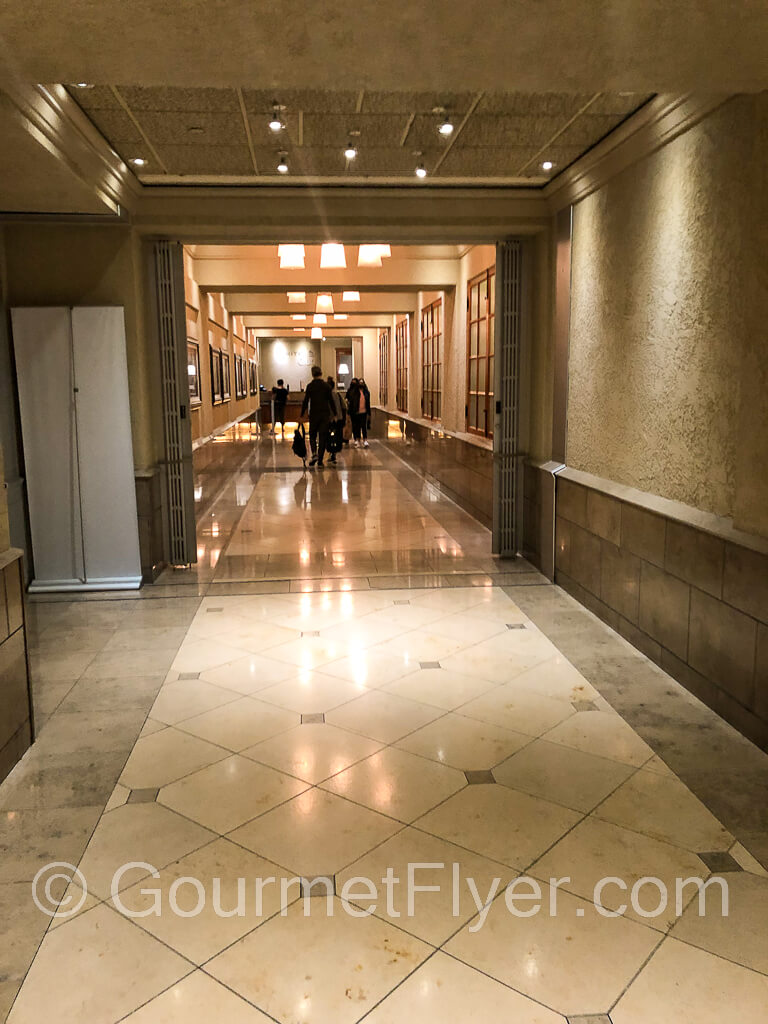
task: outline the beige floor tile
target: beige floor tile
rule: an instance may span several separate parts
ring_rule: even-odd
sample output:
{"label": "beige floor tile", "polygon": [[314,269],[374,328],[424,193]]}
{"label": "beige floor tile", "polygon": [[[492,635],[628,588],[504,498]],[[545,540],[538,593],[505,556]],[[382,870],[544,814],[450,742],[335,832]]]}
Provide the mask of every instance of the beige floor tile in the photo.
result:
{"label": "beige floor tile", "polygon": [[507,685],[493,687],[457,709],[459,714],[481,721],[500,726],[532,737],[536,737],[576,714],[570,702],[537,694],[530,690]]}
{"label": "beige floor tile", "polygon": [[240,624],[235,624],[221,633],[215,635],[215,639],[220,643],[247,651],[256,654],[260,654],[282,644],[298,641],[300,634],[300,629],[289,629],[279,626],[273,622],[256,621],[252,623],[242,619]]}
{"label": "beige floor tile", "polygon": [[749,852],[741,843],[736,842],[729,851],[736,861],[744,870],[768,879],[768,872]]}
{"label": "beige floor tile", "polygon": [[176,672],[198,672],[202,673],[233,662],[243,657],[243,649],[221,643],[214,639],[202,639],[200,640],[188,640],[182,645],[171,666]]}
{"label": "beige floor tile", "polygon": [[597,817],[672,843],[692,851],[726,851],[733,845],[733,837],[680,780],[640,770],[599,807],[595,813]]}
{"label": "beige floor tile", "polygon": [[153,719],[167,725],[173,725],[212,709],[238,699],[239,694],[233,691],[229,691],[200,679],[166,683],[160,690],[150,711]]}
{"label": "beige floor tile", "polygon": [[361,685],[348,682],[314,671],[299,669],[294,677],[284,682],[259,691],[259,699],[302,714],[315,713],[325,713],[359,696],[367,690]]}
{"label": "beige floor tile", "polygon": [[220,834],[228,832],[299,794],[307,788],[306,784],[283,773],[239,755],[232,755],[161,789],[158,802]]}
{"label": "beige floor tile", "polygon": [[103,900],[109,896],[113,883],[120,889],[130,887],[139,877],[147,877],[148,869],[135,868],[115,878],[117,870],[128,864],[144,862],[159,870],[174,860],[211,841],[216,836],[208,830],[156,803],[128,803],[103,816],[90,840],[78,867],[86,880],[88,891]]}
{"label": "beige floor tile", "polygon": [[323,674],[334,676],[367,688],[379,688],[418,669],[418,664],[406,664],[401,657],[369,648],[323,666]]}
{"label": "beige floor tile", "polygon": [[322,790],[312,789],[230,834],[230,839],[293,872],[309,876],[338,871],[383,841],[402,827],[398,822]]}
{"label": "beige floor tile", "polygon": [[498,619],[489,619],[479,614],[457,613],[439,618],[430,624],[430,631],[442,636],[453,637],[470,645],[483,641],[506,630],[506,624]]}
{"label": "beige floor tile", "polygon": [[245,756],[273,767],[305,781],[314,784],[335,775],[381,748],[380,743],[329,724],[302,724],[285,733],[257,744],[244,751]]}
{"label": "beige floor tile", "polygon": [[727,888],[727,904],[724,904],[720,889],[714,884],[708,892],[704,915],[700,916],[699,899],[694,899],[672,932],[673,937],[762,973],[768,976],[768,879],[743,872],[715,874],[722,878]]}
{"label": "beige floor tile", "polygon": [[203,671],[202,678],[211,683],[229,690],[233,690],[245,695],[249,695],[294,677],[296,673],[295,667],[273,659],[254,654],[240,657],[224,666]]}
{"label": "beige floor tile", "polygon": [[139,739],[133,749],[120,778],[121,784],[133,789],[162,787],[200,768],[226,757],[230,752],[174,728],[170,727],[162,731]]}
{"label": "beige floor tile", "polygon": [[580,815],[573,811],[500,785],[487,784],[468,786],[441,805],[415,822],[417,827],[484,856],[522,870],[560,838],[579,820]]}
{"label": "beige floor tile", "polygon": [[[434,945],[439,945],[478,913],[478,900],[481,906],[503,889],[516,873],[513,869],[479,856],[409,826],[339,873],[336,880],[337,893],[342,895],[344,884],[355,877],[370,879],[377,888],[375,915]],[[409,865],[414,865],[411,869],[414,885],[437,887],[437,891],[418,892],[413,889],[413,907],[408,906]],[[389,899],[383,880],[391,867],[399,883],[392,885],[392,894]],[[361,900],[359,906],[372,907],[372,900]],[[475,897],[468,880],[475,882]]]}
{"label": "beige floor tile", "polygon": [[532,741],[529,736],[450,712],[401,740],[396,745],[400,748],[461,770],[479,770],[492,768]]}
{"label": "beige floor tile", "polygon": [[124,1019],[124,1024],[211,1024],[216,1021],[222,1024],[269,1024],[271,1019],[201,971],[196,971]]}
{"label": "beige floor tile", "polygon": [[[521,993],[566,1016],[606,1014],[661,939],[659,933],[623,918],[608,918],[597,915],[593,906],[559,889],[556,895],[555,914],[550,911],[551,889],[546,885],[540,885],[541,899],[511,904],[527,914],[539,906],[538,912],[529,917],[519,917],[510,912],[503,894],[495,901],[482,927],[473,933],[466,927],[445,945],[446,951],[479,970],[509,985]],[[648,1018],[645,1023],[671,1020],[663,1015]],[[538,895],[527,882],[519,892]]]}
{"label": "beige floor tile", "polygon": [[462,772],[446,766],[434,763],[393,747],[388,747],[328,780],[322,787],[401,821],[411,821],[465,786],[466,780]]}
{"label": "beige floor tile", "polygon": [[492,688],[493,684],[474,675],[459,673],[443,667],[438,668],[419,669],[382,687],[384,691],[447,710],[453,710]]}
{"label": "beige floor tile", "polygon": [[252,697],[244,697],[179,723],[178,729],[235,752],[241,752],[246,748],[292,728],[300,723],[300,715]]}
{"label": "beige floor tile", "polygon": [[157,732],[161,731],[166,727],[165,723],[160,722],[153,720],[150,716],[147,720],[141,730],[140,737],[150,736]]}
{"label": "beige floor tile", "polygon": [[104,809],[105,813],[125,804],[130,796],[130,789],[118,783],[112,793]]}
{"label": "beige floor tile", "polygon": [[453,1022],[466,1024],[565,1024],[565,1018],[555,1013],[445,954],[438,952],[410,976],[365,1019],[367,1024],[401,1024],[412,1021],[421,1024],[446,1024]]}
{"label": "beige floor tile", "polygon": [[480,592],[480,588],[451,588],[425,591],[416,590],[403,592],[406,598],[410,599],[412,604],[442,611],[444,615],[457,614],[470,608],[482,605],[484,600],[484,595]]}
{"label": "beige floor tile", "polygon": [[39,1024],[44,1021],[54,1021],[58,1024],[86,1024],[116,1021],[188,973],[191,965],[108,907],[102,904],[68,923],[47,933],[9,1017],[9,1024]]}
{"label": "beige floor tile", "polygon": [[[110,901],[139,926],[194,963],[201,964],[235,942],[300,896],[299,882],[281,886],[282,879],[290,880],[290,876],[275,865],[222,838],[169,865],[155,878],[146,878],[118,895],[118,901]],[[180,879],[195,879],[203,889],[190,882],[180,883]]]}
{"label": "beige floor tile", "polygon": [[440,716],[443,712],[441,709],[385,692],[371,691],[331,711],[326,717],[326,721],[330,723],[385,743],[391,743]]}
{"label": "beige floor tile", "polygon": [[563,656],[559,654],[515,676],[513,683],[516,687],[523,687],[544,696],[570,701],[593,700],[599,697],[598,691]]}
{"label": "beige floor tile", "polygon": [[652,756],[652,750],[619,715],[612,712],[598,710],[578,713],[551,730],[545,738],[550,741],[630,765],[639,766]]}
{"label": "beige floor tile", "polygon": [[[653,838],[590,817],[581,822],[528,870],[531,875],[542,880],[570,877],[570,881],[562,883],[564,889],[593,902],[599,900],[606,909],[616,911],[625,906],[625,916],[661,931],[667,931],[676,921],[675,905],[677,880],[691,877],[706,879],[708,872],[704,864],[694,854]],[[640,887],[636,896],[637,905],[650,917],[635,911],[630,891],[640,878],[657,878],[666,888],[667,906],[663,907],[658,889],[652,885]],[[610,883],[598,892],[596,888],[601,879],[621,879],[626,888]],[[696,890],[692,887],[683,891],[684,906],[692,897]]]}
{"label": "beige floor tile", "polygon": [[410,664],[415,662],[436,660],[441,662],[467,646],[467,642],[433,633],[429,631],[429,625],[421,629],[416,629],[403,633],[392,639],[377,645],[376,649],[402,658],[404,664]]}
{"label": "beige floor tile", "polygon": [[269,653],[270,657],[302,669],[309,670],[316,669],[328,663],[347,656],[349,652],[347,643],[340,641],[327,639],[322,636],[304,636],[299,639],[270,648]]}
{"label": "beige floor tile", "polygon": [[[498,649],[486,647],[487,641],[465,649],[441,659],[444,667],[455,672],[472,674],[491,683],[498,685],[509,682],[522,672],[537,662],[533,660],[519,657],[514,659],[507,653]],[[542,654],[538,660],[544,661],[550,654]]]}
{"label": "beige floor tile", "polygon": [[494,774],[497,782],[579,811],[590,811],[631,775],[634,769],[630,766],[550,742],[545,739],[537,739],[495,769]]}
{"label": "beige floor tile", "polygon": [[325,899],[312,899],[312,916],[304,917],[301,904],[292,906],[285,917],[276,917],[212,961],[206,968],[209,973],[243,995],[277,1020],[300,1022],[304,1024],[354,1024],[430,954],[432,948],[375,917],[353,918],[345,912],[339,900],[335,900],[333,916],[327,916]]}
{"label": "beige floor tile", "polygon": [[668,766],[658,755],[655,755],[643,764],[643,770],[650,771],[667,776],[676,777],[674,772]]}
{"label": "beige floor tile", "polygon": [[737,1020],[741,1024],[764,1024],[768,1002],[768,978],[705,952],[668,938],[612,1010],[611,1017],[613,1024],[647,1024],[653,1022],[669,1021],[678,1024],[717,1024]]}

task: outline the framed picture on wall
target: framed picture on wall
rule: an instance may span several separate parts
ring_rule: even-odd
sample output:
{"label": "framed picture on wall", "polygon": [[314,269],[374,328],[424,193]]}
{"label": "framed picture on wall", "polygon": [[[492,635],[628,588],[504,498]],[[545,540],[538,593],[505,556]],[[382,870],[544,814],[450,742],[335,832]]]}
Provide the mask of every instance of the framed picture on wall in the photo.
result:
{"label": "framed picture on wall", "polygon": [[229,354],[225,352],[220,352],[222,371],[222,400],[229,400],[231,397],[231,378],[230,361]]}
{"label": "framed picture on wall", "polygon": [[255,359],[249,359],[249,373],[250,393],[252,396],[258,394],[258,382],[257,363]]}
{"label": "framed picture on wall", "polygon": [[190,404],[195,405],[200,404],[201,400],[200,379],[199,350],[199,345],[195,342],[187,341],[187,369],[189,390]]}
{"label": "framed picture on wall", "polygon": [[210,354],[211,378],[211,390],[212,402],[214,405],[223,402],[222,375],[222,353],[217,349],[210,347]]}
{"label": "framed picture on wall", "polygon": [[237,354],[236,359],[236,395],[238,399],[243,399],[247,397],[248,391],[246,364],[243,356]]}

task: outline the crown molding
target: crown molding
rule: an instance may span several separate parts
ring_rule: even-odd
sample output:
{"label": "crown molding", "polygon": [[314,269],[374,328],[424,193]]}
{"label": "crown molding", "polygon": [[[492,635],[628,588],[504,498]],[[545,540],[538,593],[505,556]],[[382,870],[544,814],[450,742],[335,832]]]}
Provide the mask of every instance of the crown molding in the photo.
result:
{"label": "crown molding", "polygon": [[583,199],[597,190],[618,174],[661,148],[705,118],[729,97],[725,95],[657,95],[578,160],[549,183],[543,191],[552,214]]}

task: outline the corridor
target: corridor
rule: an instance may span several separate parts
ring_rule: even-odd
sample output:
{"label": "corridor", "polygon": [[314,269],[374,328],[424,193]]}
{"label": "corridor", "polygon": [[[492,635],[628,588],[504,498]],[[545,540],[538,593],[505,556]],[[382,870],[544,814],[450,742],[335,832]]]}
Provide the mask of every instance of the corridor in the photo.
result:
{"label": "corridor", "polygon": [[[172,569],[132,597],[35,598],[28,607],[39,740],[0,788],[0,887],[11,954],[0,979],[0,1009],[12,1024],[209,1024],[489,1023],[493,1024],[722,1024],[738,995],[739,1024],[762,1023],[768,1003],[768,843],[758,801],[768,758],[525,561],[493,558],[488,531],[408,467],[406,444],[343,452],[337,468],[305,473],[289,447],[241,424],[195,453],[199,562],[193,570]],[[33,905],[30,882],[54,860],[79,866],[74,882],[35,886],[44,910]],[[740,794],[712,794],[706,771],[723,765],[741,784]],[[697,888],[679,881],[711,879],[702,916]],[[711,752],[709,767],[699,763],[702,736]]]}

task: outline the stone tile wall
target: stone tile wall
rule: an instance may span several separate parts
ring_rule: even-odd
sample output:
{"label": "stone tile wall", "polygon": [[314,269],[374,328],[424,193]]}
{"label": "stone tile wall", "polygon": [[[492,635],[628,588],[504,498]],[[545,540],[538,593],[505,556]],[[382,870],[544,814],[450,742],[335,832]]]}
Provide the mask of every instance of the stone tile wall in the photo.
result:
{"label": "stone tile wall", "polygon": [[[486,526],[491,527],[493,511],[493,455],[490,449],[389,412],[373,408],[371,435],[385,444],[444,493]],[[388,421],[396,421],[400,423],[400,434],[395,438],[388,437]]]}
{"label": "stone tile wall", "polygon": [[33,729],[25,629],[22,572],[22,553],[15,549],[9,549],[0,556],[0,782],[5,778],[33,741]]}
{"label": "stone tile wall", "polygon": [[159,468],[135,474],[141,567],[143,582],[153,582],[164,566],[162,477]]}
{"label": "stone tile wall", "polygon": [[757,745],[768,751],[768,556],[706,530],[559,476],[556,485],[555,581]]}

